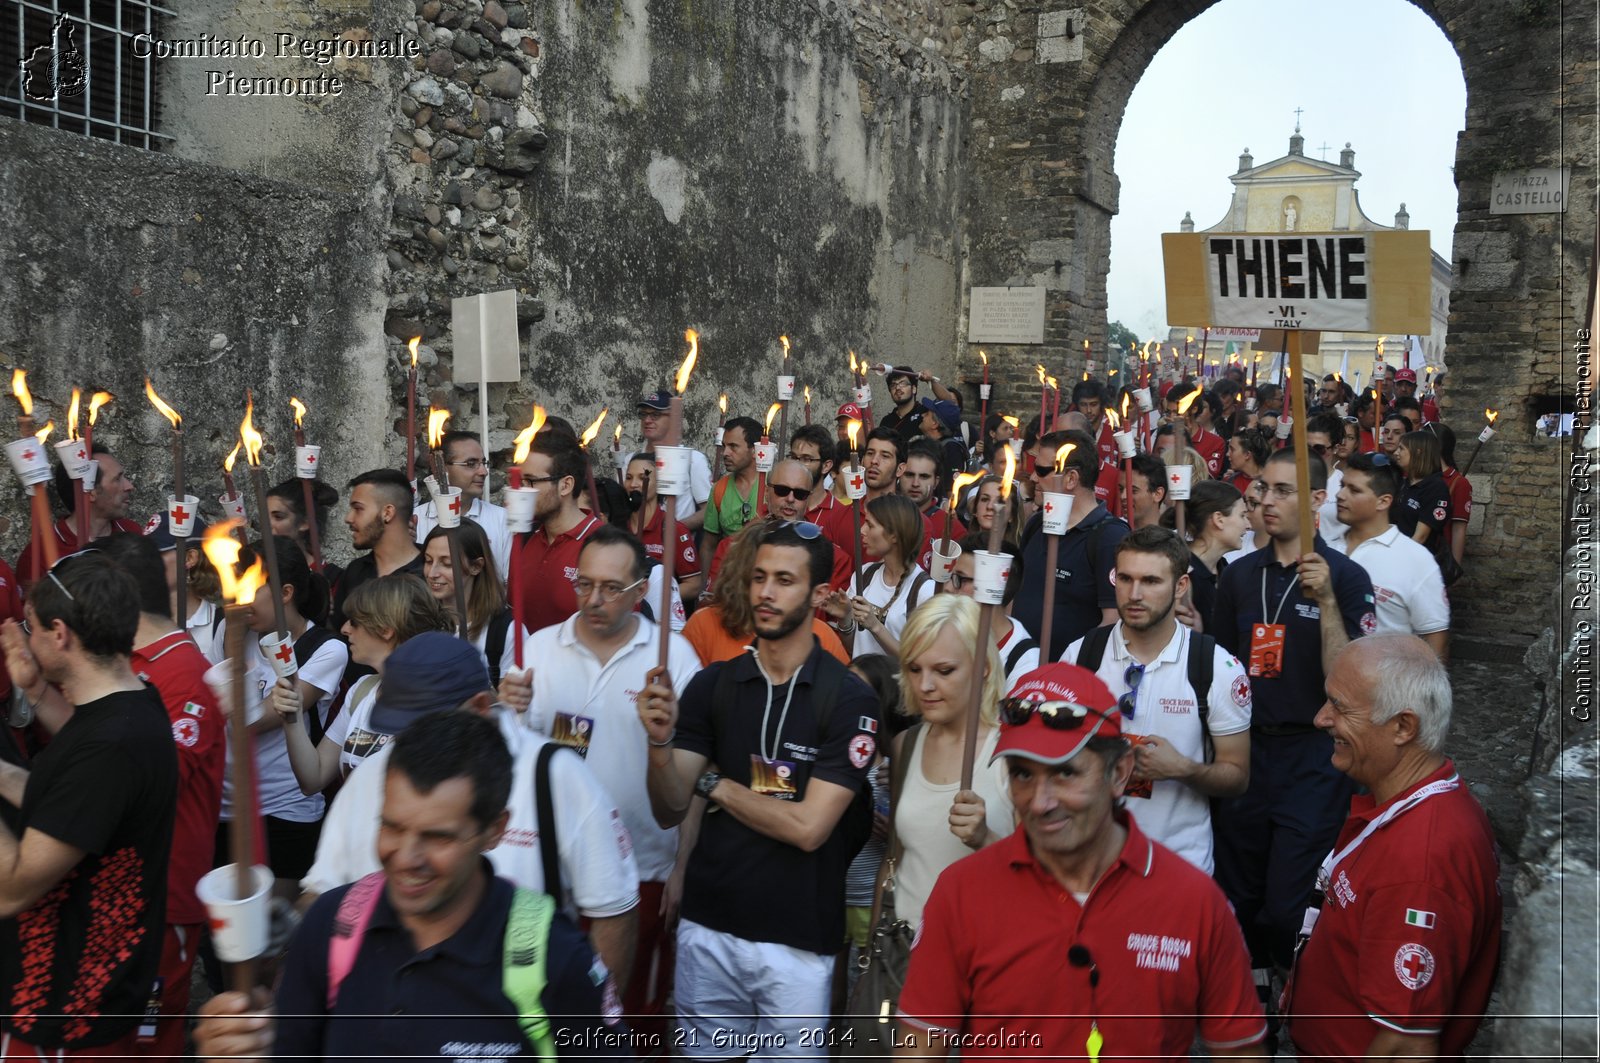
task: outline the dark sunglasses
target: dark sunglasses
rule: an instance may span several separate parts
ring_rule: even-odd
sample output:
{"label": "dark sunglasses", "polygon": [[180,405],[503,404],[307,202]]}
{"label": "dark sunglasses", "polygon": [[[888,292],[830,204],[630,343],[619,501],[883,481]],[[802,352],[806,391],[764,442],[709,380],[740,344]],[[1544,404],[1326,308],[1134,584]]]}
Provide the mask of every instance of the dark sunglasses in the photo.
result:
{"label": "dark sunglasses", "polygon": [[768,483],[768,487],[777,498],[804,498],[809,496],[810,492],[809,488]]}
{"label": "dark sunglasses", "polygon": [[1124,674],[1124,682],[1130,689],[1118,699],[1118,708],[1124,717],[1131,720],[1135,716],[1136,704],[1136,693],[1144,675],[1145,665],[1135,662],[1128,666]]}
{"label": "dark sunglasses", "polygon": [[1107,722],[1111,719],[1101,712],[1083,705],[1066,701],[1039,701],[1029,698],[1005,698],[1000,702],[1001,718],[1010,726],[1022,726],[1032,717],[1036,715],[1047,728],[1059,731],[1074,731],[1082,728],[1090,715]]}

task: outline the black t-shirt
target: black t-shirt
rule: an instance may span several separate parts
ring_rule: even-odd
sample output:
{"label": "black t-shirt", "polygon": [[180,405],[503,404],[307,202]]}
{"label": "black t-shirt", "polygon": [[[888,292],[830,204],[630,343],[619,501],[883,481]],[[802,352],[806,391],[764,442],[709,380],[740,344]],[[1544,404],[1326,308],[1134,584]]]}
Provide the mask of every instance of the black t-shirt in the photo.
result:
{"label": "black t-shirt", "polygon": [[1203,630],[1209,634],[1213,633],[1213,618],[1216,595],[1217,581],[1226,567],[1226,560],[1220,561],[1217,573],[1213,574],[1198,555],[1191,553],[1191,562],[1189,570],[1192,604],[1203,625]]}
{"label": "black t-shirt", "polygon": [[[351,592],[363,583],[378,577],[377,564],[373,554],[369,552],[356,556],[333,585],[332,607],[328,620],[328,629],[342,636],[342,629],[345,621],[344,606]],[[420,551],[412,560],[391,574],[407,573],[423,577],[423,556]]]}
{"label": "black t-shirt", "polygon": [[168,714],[158,694],[147,685],[143,690],[112,694],[81,706],[35,761],[24,791],[20,824],[84,851],[86,856],[28,910],[0,923],[0,962],[6,989],[5,1028],[27,1043],[44,1048],[86,1048],[112,1042],[132,1029],[144,1011],[162,952],[167,870],[178,790],[178,765]]}
{"label": "black t-shirt", "polygon": [[1441,474],[1433,474],[1415,483],[1407,483],[1402,487],[1398,504],[1392,511],[1392,520],[1404,537],[1411,538],[1420,523],[1430,528],[1429,547],[1436,545],[1449,518],[1450,506],[1449,489]]}
{"label": "black t-shirt", "polygon": [[[1116,607],[1116,589],[1112,578],[1118,545],[1130,532],[1128,525],[1096,502],[1094,510],[1060,538],[1056,563],[1056,584],[1050,647],[1041,647],[1041,662],[1059,660],[1069,645],[1103,623],[1102,609]],[[1013,604],[1013,616],[1035,635],[1042,630],[1044,581],[1047,537],[1042,531],[1042,515],[1036,512],[1025,527],[1021,552],[1024,577]],[[1092,557],[1090,547],[1091,536],[1095,539]]]}
{"label": "black t-shirt", "polygon": [[[880,737],[877,700],[866,683],[848,671],[841,676],[832,706],[813,706],[811,694],[819,668],[839,666],[817,646],[790,683],[770,689],[751,653],[710,665],[691,680],[680,701],[675,747],[706,756],[727,779],[774,795],[772,799],[804,800],[810,779],[816,778],[857,791],[859,803],[867,793],[867,777]],[[757,832],[712,803],[687,867],[682,908],[683,917],[712,929],[752,941],[773,942],[826,955],[836,954],[844,935],[845,875],[861,839],[850,839],[850,809],[818,851],[810,853]],[[718,678],[726,668],[734,694],[724,701],[716,697]],[[791,683],[797,685],[786,713],[784,707]],[[763,756],[771,760],[758,775],[755,769]]]}

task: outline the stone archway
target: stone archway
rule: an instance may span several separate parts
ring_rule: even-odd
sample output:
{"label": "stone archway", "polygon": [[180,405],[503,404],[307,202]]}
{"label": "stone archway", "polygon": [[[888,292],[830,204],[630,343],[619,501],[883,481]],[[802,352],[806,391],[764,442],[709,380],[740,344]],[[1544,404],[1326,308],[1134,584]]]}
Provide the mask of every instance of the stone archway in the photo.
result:
{"label": "stone archway", "polygon": [[[1487,406],[1502,409],[1499,434],[1473,467],[1478,509],[1466,559],[1471,577],[1454,594],[1457,630],[1480,636],[1533,636],[1545,625],[1549,591],[1556,584],[1564,526],[1560,488],[1573,443],[1534,438],[1533,423],[1550,399],[1572,389],[1562,378],[1563,357],[1582,323],[1595,228],[1595,59],[1596,13],[1592,5],[1549,3],[1506,8],[1463,0],[1413,0],[1444,32],[1461,61],[1469,105],[1454,167],[1459,191],[1449,338],[1450,385],[1444,401],[1444,417],[1456,427],[1464,461]],[[1114,152],[1122,117],[1133,88],[1154,55],[1183,26],[1217,0],[1145,0],[1105,9],[1061,7],[1071,0],[1035,0],[965,31],[993,43],[977,46],[972,79],[968,283],[1029,283],[1047,287],[1046,362],[1075,372],[1086,339],[1097,350],[1103,345],[1110,220],[1119,207]],[[1567,212],[1559,216],[1490,214],[1490,188],[1495,172],[1564,165],[1573,169]],[[1002,381],[1025,387],[1040,348],[994,349]]]}

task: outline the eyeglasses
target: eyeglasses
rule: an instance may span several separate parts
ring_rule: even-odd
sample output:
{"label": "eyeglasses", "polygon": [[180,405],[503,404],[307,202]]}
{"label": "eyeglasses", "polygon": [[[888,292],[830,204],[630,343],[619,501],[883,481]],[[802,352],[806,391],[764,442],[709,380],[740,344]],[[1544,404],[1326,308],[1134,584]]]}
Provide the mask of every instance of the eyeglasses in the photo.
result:
{"label": "eyeglasses", "polygon": [[971,576],[965,576],[953,570],[949,573],[948,584],[952,590],[959,590],[975,578]]}
{"label": "eyeglasses", "polygon": [[1071,731],[1081,729],[1088,717],[1093,716],[1108,723],[1111,719],[1098,710],[1076,703],[1065,701],[1039,701],[1029,698],[1008,698],[1000,700],[1001,718],[1012,727],[1026,724],[1030,717],[1037,716],[1047,728],[1059,731]]}
{"label": "eyeglasses", "polygon": [[463,468],[474,471],[488,467],[488,462],[482,459],[469,459],[464,461],[446,462],[446,465],[453,467]]}
{"label": "eyeglasses", "polygon": [[1124,682],[1130,689],[1118,699],[1118,708],[1124,717],[1131,720],[1135,716],[1137,691],[1144,675],[1145,665],[1135,662],[1127,667],[1124,674]]}
{"label": "eyeglasses", "polygon": [[781,499],[788,498],[805,498],[809,496],[810,488],[769,483],[768,487],[773,492],[774,496]]}
{"label": "eyeglasses", "polygon": [[795,461],[804,464],[808,464],[815,463],[820,464],[822,460],[821,456],[815,457],[808,457],[800,455],[790,451],[787,455],[787,460]]}
{"label": "eyeglasses", "polygon": [[561,477],[552,475],[550,476],[536,477],[524,476],[522,480],[523,484],[548,483],[557,482]]}
{"label": "eyeglasses", "polygon": [[581,578],[570,581],[579,602],[587,602],[597,590],[602,604],[612,604],[623,595],[645,583],[645,579],[641,578],[625,586],[614,583],[598,584],[586,579]]}
{"label": "eyeglasses", "polygon": [[1295,496],[1297,492],[1297,484],[1291,483],[1287,484],[1263,484],[1263,496],[1269,495],[1281,500]]}

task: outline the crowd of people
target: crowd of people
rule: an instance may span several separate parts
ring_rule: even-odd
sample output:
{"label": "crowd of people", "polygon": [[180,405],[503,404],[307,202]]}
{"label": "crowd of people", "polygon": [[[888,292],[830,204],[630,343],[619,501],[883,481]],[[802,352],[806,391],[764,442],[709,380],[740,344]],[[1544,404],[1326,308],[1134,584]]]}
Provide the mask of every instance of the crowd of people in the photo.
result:
{"label": "crowd of people", "polygon": [[[533,530],[519,534],[489,494],[490,456],[471,432],[444,436],[441,468],[467,505],[452,535],[402,472],[375,468],[346,486],[279,484],[238,567],[270,558],[279,577],[248,606],[243,653],[229,651],[218,573],[194,539],[176,540],[165,515],[131,521],[132,481],[102,445],[94,490],[58,489],[57,562],[0,567],[6,725],[0,735],[0,1059],[354,1057],[945,1055],[1098,1058],[1268,1056],[1289,1043],[1303,1060],[1460,1056],[1485,1013],[1500,951],[1497,861],[1487,821],[1445,754],[1451,718],[1448,585],[1461,575],[1472,486],[1455,467],[1455,437],[1407,369],[1361,397],[1335,376],[1309,382],[1304,426],[1278,385],[1248,383],[1239,370],[1115,392],[1086,374],[1057,413],[976,418],[969,398],[925,370],[888,368],[883,412],[845,402],[834,425],[798,425],[767,463],[757,419],[727,418],[712,461],[695,451],[687,493],[660,495],[654,447],[667,441],[669,392],[638,400],[640,450],[597,467],[563,418],[550,416],[519,469],[536,496]],[[249,988],[215,952],[200,880],[244,846],[271,872],[271,936]],[[870,1039],[843,1018],[856,976],[876,963],[887,894],[914,938],[900,991]],[[322,561],[315,546],[339,509],[356,552],[343,567]],[[992,587],[976,562],[996,542],[1012,560]],[[1045,493],[1069,508],[1064,532],[1045,531]],[[282,624],[296,668],[284,679],[271,659]],[[1309,477],[1297,477],[1294,433],[1309,446]],[[1317,526],[1300,526],[1302,490]]]}

